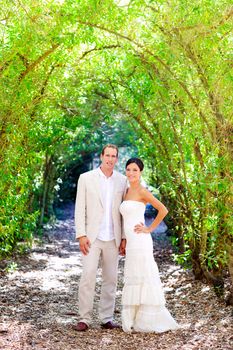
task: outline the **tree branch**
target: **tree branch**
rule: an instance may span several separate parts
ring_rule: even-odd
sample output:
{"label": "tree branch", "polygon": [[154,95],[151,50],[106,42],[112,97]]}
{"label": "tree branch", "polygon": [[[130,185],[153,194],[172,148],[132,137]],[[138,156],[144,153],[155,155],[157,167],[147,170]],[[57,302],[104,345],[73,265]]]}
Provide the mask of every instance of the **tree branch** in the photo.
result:
{"label": "tree branch", "polygon": [[43,54],[36,60],[27,66],[26,70],[22,72],[19,78],[19,84],[23,80],[25,76],[37,66],[44,60],[60,46],[59,44],[54,44],[52,47]]}

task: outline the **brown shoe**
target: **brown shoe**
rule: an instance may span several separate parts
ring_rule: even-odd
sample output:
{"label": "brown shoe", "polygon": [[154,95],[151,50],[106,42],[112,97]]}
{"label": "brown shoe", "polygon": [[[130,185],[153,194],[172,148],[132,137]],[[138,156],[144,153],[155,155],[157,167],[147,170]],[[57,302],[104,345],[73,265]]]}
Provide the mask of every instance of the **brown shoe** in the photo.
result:
{"label": "brown shoe", "polygon": [[102,328],[107,329],[115,329],[120,328],[120,326],[116,324],[111,321],[109,321],[106,323],[101,325]]}
{"label": "brown shoe", "polygon": [[74,330],[79,331],[83,332],[81,331],[85,331],[89,328],[87,324],[83,322],[78,322],[78,323],[77,325],[73,325],[72,328]]}

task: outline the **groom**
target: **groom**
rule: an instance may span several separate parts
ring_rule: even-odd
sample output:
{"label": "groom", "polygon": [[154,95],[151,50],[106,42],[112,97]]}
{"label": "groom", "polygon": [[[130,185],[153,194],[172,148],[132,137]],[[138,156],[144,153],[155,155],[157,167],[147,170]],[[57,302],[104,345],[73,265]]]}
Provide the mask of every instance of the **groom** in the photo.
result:
{"label": "groom", "polygon": [[119,328],[113,321],[117,280],[118,258],[118,254],[124,254],[126,241],[122,235],[122,224],[119,209],[126,186],[126,177],[113,170],[118,158],[118,149],[116,145],[108,144],[103,149],[101,155],[101,164],[99,168],[86,172],[80,176],[78,183],[75,213],[76,239],[78,238],[83,260],[83,269],[79,287],[79,311],[80,321],[72,328],[78,331],[85,331],[90,327],[96,280],[96,276],[99,260],[101,260],[102,274],[102,284],[99,308],[99,316],[102,328],[110,329]]}

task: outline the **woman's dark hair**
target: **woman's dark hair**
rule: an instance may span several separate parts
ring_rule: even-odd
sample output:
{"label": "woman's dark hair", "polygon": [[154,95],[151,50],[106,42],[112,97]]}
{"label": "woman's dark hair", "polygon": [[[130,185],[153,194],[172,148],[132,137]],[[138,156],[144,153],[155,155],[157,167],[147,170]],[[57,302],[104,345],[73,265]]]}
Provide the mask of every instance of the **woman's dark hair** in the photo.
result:
{"label": "woman's dark hair", "polygon": [[126,163],[125,169],[126,168],[127,168],[128,165],[133,163],[137,164],[138,168],[139,166],[140,171],[142,171],[144,167],[144,165],[142,161],[138,158],[134,157],[136,158],[130,158]]}

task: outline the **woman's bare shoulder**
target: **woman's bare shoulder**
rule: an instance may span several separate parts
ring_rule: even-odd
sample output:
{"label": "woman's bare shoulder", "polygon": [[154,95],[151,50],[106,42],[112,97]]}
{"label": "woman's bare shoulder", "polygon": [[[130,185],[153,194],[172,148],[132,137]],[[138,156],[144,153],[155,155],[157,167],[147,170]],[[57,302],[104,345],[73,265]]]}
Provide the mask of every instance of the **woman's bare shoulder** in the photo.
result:
{"label": "woman's bare shoulder", "polygon": [[149,199],[153,197],[152,193],[146,188],[142,186],[140,190],[140,196],[141,196],[143,201],[147,202]]}

